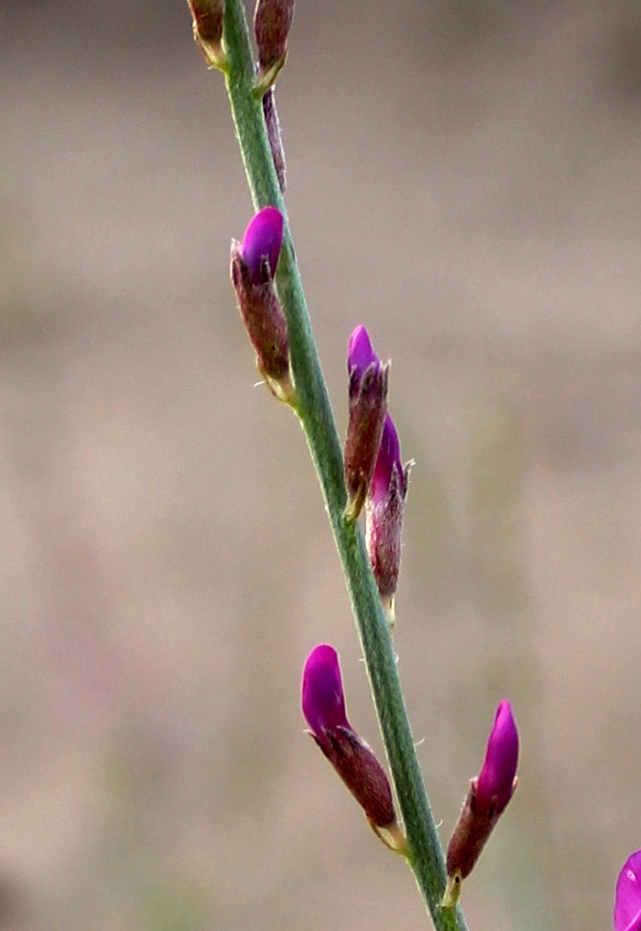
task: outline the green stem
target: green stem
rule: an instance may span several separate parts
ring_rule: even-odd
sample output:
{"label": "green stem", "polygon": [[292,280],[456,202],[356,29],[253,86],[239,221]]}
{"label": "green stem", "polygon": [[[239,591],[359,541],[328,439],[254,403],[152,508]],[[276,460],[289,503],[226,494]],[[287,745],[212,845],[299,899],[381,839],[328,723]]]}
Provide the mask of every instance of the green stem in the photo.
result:
{"label": "green stem", "polygon": [[372,574],[360,527],[341,518],[346,504],[341,446],[315,344],[290,234],[286,209],[282,197],[265,128],[261,102],[252,94],[255,76],[248,27],[242,0],[226,0],[224,42],[229,64],[225,76],[236,130],[255,209],[275,205],[285,217],[285,233],[276,282],[289,328],[292,369],[298,398],[297,409],[322,489],[357,624],[383,738],[410,848],[408,859],[437,931],[468,931],[460,909],[442,909],[441,902],[445,886],[444,857],[424,785],[405,706],[391,636]]}

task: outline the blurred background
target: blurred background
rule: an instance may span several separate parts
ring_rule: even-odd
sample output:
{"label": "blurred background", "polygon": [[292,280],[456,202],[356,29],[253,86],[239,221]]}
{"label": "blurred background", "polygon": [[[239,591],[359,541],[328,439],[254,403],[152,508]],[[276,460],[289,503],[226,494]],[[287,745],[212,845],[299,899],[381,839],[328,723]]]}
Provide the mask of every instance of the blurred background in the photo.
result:
{"label": "blurred background", "polygon": [[[301,665],[314,644],[328,639],[340,650],[351,722],[380,751],[380,740],[342,578],[304,439],[294,418],[261,389],[228,279],[229,238],[241,236],[252,211],[220,75],[208,71],[192,40],[188,6],[179,0],[4,3],[0,7],[0,924],[2,931],[242,931],[246,929],[412,931],[429,925],[410,872],[375,840],[356,805],[304,732],[298,696]],[[522,734],[521,787],[463,893],[469,928],[593,931],[610,928],[614,880],[627,854],[641,845],[639,786],[641,539],[641,11],[637,0],[352,0],[299,0],[278,99],[289,168],[288,208],[319,347],[341,432],[346,410],[345,346],[353,325],[366,322],[380,356],[393,358],[391,404],[406,458],[416,458],[408,503],[396,646],[420,756],[443,841],[449,837],[470,778],[479,769],[496,702],[509,695]]]}

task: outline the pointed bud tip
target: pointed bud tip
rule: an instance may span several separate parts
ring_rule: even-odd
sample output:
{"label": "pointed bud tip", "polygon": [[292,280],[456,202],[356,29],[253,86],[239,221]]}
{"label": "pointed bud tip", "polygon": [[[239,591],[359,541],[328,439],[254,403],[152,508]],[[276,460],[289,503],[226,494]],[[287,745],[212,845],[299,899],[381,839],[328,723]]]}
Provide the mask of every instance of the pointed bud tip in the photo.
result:
{"label": "pointed bud tip", "polygon": [[243,257],[248,267],[253,285],[264,283],[266,271],[264,265],[266,259],[269,271],[268,278],[274,278],[282,245],[283,231],[283,216],[277,208],[269,206],[258,211],[248,225],[244,235],[241,249]]}
{"label": "pointed bud tip", "polygon": [[641,927],[641,849],[629,856],[618,876],[616,887],[614,913],[614,931],[640,931]]}
{"label": "pointed bud tip", "polygon": [[476,794],[477,803],[481,809],[488,809],[495,799],[497,815],[501,813],[508,803],[513,793],[519,753],[519,737],[510,702],[505,698],[497,707],[493,726],[487,745],[485,760],[477,781]]}
{"label": "pointed bud tip", "polygon": [[312,732],[317,738],[322,740],[324,731],[339,727],[349,727],[346,715],[343,689],[338,654],[331,644],[320,644],[311,651],[304,665],[302,681],[302,706],[303,714]]}
{"label": "pointed bud tip", "polygon": [[364,325],[358,324],[353,331],[350,337],[348,347],[348,372],[355,367],[363,373],[372,363],[378,363],[379,359],[373,348],[368,332]]}

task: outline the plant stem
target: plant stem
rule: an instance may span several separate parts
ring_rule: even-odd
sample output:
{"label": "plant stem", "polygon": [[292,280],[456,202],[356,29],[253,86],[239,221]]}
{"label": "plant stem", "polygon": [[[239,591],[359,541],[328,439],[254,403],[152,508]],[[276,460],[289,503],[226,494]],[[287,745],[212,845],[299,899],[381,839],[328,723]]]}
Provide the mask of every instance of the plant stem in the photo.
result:
{"label": "plant stem", "polygon": [[460,909],[442,909],[441,902],[445,885],[444,857],[424,786],[405,706],[387,619],[383,612],[359,525],[346,523],[342,516],[346,503],[341,446],[315,344],[290,233],[286,209],[282,197],[265,128],[261,102],[252,95],[255,75],[247,22],[242,0],[225,0],[224,45],[229,62],[225,77],[238,139],[255,209],[275,205],[285,217],[285,232],[276,281],[276,285],[289,327],[291,362],[298,399],[297,409],[320,483],[355,616],[382,734],[410,849],[408,859],[437,931],[468,931]]}

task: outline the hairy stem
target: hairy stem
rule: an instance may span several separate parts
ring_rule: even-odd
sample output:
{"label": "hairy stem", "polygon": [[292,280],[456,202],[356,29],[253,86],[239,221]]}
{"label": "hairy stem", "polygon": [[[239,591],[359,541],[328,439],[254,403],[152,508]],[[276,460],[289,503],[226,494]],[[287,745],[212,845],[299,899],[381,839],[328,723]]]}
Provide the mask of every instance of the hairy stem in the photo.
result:
{"label": "hairy stem", "polygon": [[442,909],[441,903],[445,885],[444,859],[419,766],[399,678],[394,650],[359,526],[342,520],[346,501],[341,447],[315,344],[290,233],[286,209],[282,197],[265,128],[261,102],[253,93],[255,75],[247,22],[242,0],[225,0],[224,45],[228,60],[225,78],[238,139],[255,209],[275,205],[285,217],[285,232],[276,284],[289,327],[291,360],[298,400],[297,409],[321,486],[357,624],[383,738],[410,849],[408,859],[437,931],[468,931],[460,909]]}

